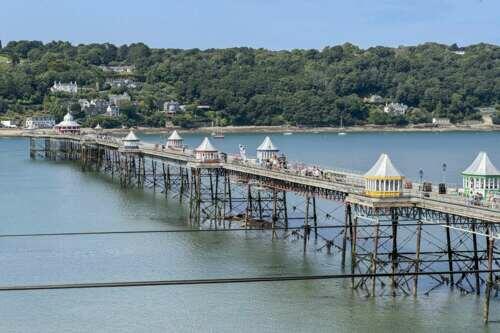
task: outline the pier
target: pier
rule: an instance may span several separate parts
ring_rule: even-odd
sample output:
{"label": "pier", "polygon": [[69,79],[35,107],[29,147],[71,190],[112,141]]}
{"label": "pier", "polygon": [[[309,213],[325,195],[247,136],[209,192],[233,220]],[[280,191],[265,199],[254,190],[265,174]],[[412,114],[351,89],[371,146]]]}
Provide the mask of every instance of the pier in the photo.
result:
{"label": "pier", "polygon": [[[167,200],[177,200],[189,207],[189,222],[192,226],[214,231],[269,230],[271,239],[293,237],[301,240],[304,253],[311,250],[311,246],[340,254],[343,274],[305,277],[275,277],[276,281],[282,280],[339,278],[347,280],[352,288],[364,295],[371,297],[383,295],[410,295],[427,294],[438,288],[445,286],[465,294],[484,296],[484,322],[490,321],[490,299],[498,296],[500,276],[500,255],[495,241],[500,238],[500,207],[494,203],[477,203],[455,194],[422,191],[422,187],[403,188],[401,176],[388,175],[384,190],[376,175],[370,178],[363,174],[333,168],[326,173],[314,175],[303,174],[292,168],[266,166],[220,152],[205,141],[195,150],[180,147],[173,138],[172,145],[140,143],[133,135],[126,140],[100,135],[28,134],[31,159],[65,160],[78,162],[84,172],[102,172],[125,188],[149,189],[164,195]],[[115,286],[130,286],[220,283],[236,283],[274,281],[271,277],[258,277],[245,279],[200,280],[132,282],[118,282]],[[343,206],[345,218],[341,221],[332,217],[332,213],[319,208],[329,201]],[[65,286],[45,285],[41,286],[16,286],[0,290],[58,289]],[[110,287],[114,284],[66,285],[71,288]],[[300,199],[301,207],[289,205],[290,195]]]}

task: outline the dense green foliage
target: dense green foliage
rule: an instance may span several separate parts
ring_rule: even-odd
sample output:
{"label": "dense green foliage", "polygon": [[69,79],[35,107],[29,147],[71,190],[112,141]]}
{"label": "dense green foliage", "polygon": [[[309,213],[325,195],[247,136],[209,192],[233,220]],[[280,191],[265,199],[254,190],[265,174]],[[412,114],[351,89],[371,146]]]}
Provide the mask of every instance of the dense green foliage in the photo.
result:
{"label": "dense green foliage", "polygon": [[[187,105],[208,104],[216,112],[199,114],[194,107],[175,118],[173,122],[192,127],[200,120],[216,119],[224,124],[277,125],[281,124],[306,125],[338,125],[341,116],[346,125],[371,123],[380,124],[400,124],[428,122],[432,116],[448,117],[455,121],[479,118],[475,108],[500,103],[500,47],[486,44],[473,45],[462,49],[466,54],[456,54],[456,47],[430,43],[414,47],[387,48],[377,47],[364,50],[350,44],[315,50],[273,51],[261,49],[242,48],[201,50],[151,49],[141,43],[117,47],[110,44],[94,44],[73,46],[66,42],[53,42],[46,44],[35,41],[9,42],[0,52],[5,57],[9,57],[10,63],[0,63],[0,113],[26,114],[43,108],[61,117],[67,107],[69,96],[49,96],[49,89],[54,81],[76,81],[84,88],[73,99],[81,98],[104,97],[111,91],[102,91],[105,79],[110,74],[102,71],[98,66],[104,64],[129,64],[137,66],[132,78],[143,83],[140,88],[127,91],[137,103],[126,108],[119,122],[131,125],[145,124],[153,126],[162,126],[166,119],[157,111],[165,100],[175,99]],[[407,115],[396,117],[385,114],[377,107],[363,102],[363,97],[378,93],[388,101],[404,103],[411,107]],[[97,119],[85,119],[88,124],[95,124]]]}
{"label": "dense green foliage", "polygon": [[500,106],[498,106],[496,110],[496,113],[493,115],[492,120],[494,124],[500,125]]}

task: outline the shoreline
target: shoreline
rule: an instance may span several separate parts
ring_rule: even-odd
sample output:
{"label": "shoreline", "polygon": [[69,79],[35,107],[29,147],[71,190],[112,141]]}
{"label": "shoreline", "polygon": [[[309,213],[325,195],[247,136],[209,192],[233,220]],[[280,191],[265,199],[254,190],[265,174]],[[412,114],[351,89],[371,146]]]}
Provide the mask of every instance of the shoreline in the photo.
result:
{"label": "shoreline", "polygon": [[[337,127],[306,127],[284,126],[230,126],[219,128],[224,133],[284,133],[288,132],[295,133],[337,133],[342,131],[348,133],[356,133],[381,132],[385,133],[396,132],[495,132],[500,131],[500,125],[459,126],[431,127],[416,126],[397,127],[387,126],[368,125],[364,126],[358,126],[346,127],[342,130]],[[148,134],[156,134],[171,133],[174,129],[181,133],[205,133],[209,134],[214,131],[214,127],[202,127],[194,129],[185,129],[178,127],[161,128],[139,127],[134,130],[139,133]],[[0,137],[21,137],[26,135],[31,132],[26,130],[18,128],[14,129],[0,128]],[[116,128],[118,129],[107,129],[101,130],[105,133],[116,134],[128,133],[129,129]],[[94,133],[95,130],[88,128],[82,128],[82,133]],[[51,129],[35,130],[34,133],[42,131],[51,132]]]}

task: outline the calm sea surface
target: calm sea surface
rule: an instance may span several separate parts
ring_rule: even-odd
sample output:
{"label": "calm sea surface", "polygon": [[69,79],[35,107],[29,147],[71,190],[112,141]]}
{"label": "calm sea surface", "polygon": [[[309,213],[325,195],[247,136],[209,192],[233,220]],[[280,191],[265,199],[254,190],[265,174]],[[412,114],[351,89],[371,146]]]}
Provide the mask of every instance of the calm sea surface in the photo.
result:
{"label": "calm sea surface", "polygon": [[[486,329],[482,323],[482,297],[466,296],[443,289],[426,296],[368,298],[350,289],[346,280],[216,285],[10,292],[0,293],[0,332],[226,332],[267,331],[300,332],[314,331],[337,332],[430,332],[500,332],[500,323],[491,323]],[[0,285],[99,282],[195,278],[339,273],[339,254],[310,251],[304,257],[301,243],[288,240],[272,240],[268,232],[246,232],[100,235],[84,236],[51,236],[31,238],[0,238]],[[61,162],[31,161],[28,156],[28,141],[21,138],[7,139],[0,139],[0,234],[105,231],[187,229],[187,209],[174,200],[166,201],[164,196],[142,191],[124,190],[104,176],[82,172],[75,164]],[[397,167],[408,177],[417,179],[419,168],[424,170],[424,178],[438,183],[444,176],[448,182],[460,183],[460,174],[481,150],[487,151],[494,164],[500,167],[500,133],[359,133],[340,137],[335,134],[296,134],[289,136],[271,134],[272,141],[294,161],[307,161],[311,164],[366,171],[383,151],[388,153]],[[263,138],[263,134],[228,134],[224,140],[213,142],[221,150],[237,153],[238,144],[246,144],[250,156]],[[500,302],[492,298],[491,318],[500,322]],[[202,135],[185,135],[186,143],[192,146],[201,142]],[[142,139],[152,142],[162,142],[165,137],[141,135]],[[444,175],[440,167],[444,162],[448,166]]]}

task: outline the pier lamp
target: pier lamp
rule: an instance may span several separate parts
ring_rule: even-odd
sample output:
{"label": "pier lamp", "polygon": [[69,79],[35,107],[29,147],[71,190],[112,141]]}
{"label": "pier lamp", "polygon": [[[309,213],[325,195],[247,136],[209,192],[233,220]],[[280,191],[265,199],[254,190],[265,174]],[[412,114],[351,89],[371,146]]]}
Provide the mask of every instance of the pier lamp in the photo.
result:
{"label": "pier lamp", "polygon": [[419,185],[420,191],[421,193],[423,190],[423,181],[424,171],[425,170],[421,169],[419,171],[420,187]]}
{"label": "pier lamp", "polygon": [[442,165],[442,183],[445,183],[446,181],[446,175],[447,165],[448,164],[444,163]]}

